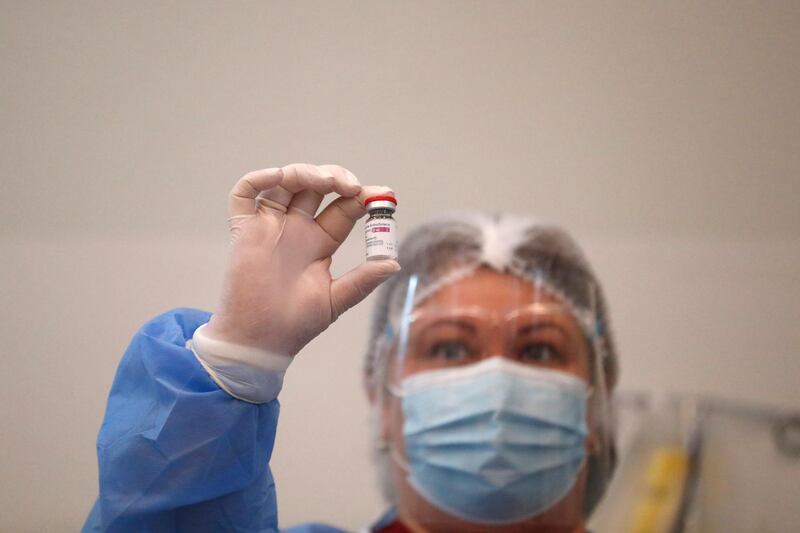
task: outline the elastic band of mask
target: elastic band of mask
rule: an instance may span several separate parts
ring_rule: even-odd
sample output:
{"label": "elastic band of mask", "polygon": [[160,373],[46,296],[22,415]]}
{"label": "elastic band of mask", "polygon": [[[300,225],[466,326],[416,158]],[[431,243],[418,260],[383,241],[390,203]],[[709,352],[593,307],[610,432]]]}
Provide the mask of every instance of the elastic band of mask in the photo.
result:
{"label": "elastic band of mask", "polygon": [[397,465],[407,473],[409,473],[410,469],[409,465],[404,458],[401,457],[397,448],[393,446],[387,442],[387,447],[389,451],[389,454],[393,461],[395,461]]}

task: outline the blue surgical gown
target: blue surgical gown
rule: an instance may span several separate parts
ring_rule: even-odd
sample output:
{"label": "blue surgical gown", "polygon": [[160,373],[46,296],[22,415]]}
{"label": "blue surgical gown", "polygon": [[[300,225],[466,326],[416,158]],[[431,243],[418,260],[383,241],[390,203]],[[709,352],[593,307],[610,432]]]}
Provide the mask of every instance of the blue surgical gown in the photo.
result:
{"label": "blue surgical gown", "polygon": [[[145,324],[134,336],[119,365],[109,396],[106,412],[97,440],[99,472],[99,494],[82,531],[168,532],[179,531],[204,532],[277,532],[278,526],[275,485],[268,463],[273,449],[279,412],[278,399],[264,404],[253,404],[235,399],[218,387],[186,346],[195,329],[209,320],[210,313],[184,308],[165,313]],[[340,528],[319,524],[306,524],[282,531],[286,533],[342,533]]]}

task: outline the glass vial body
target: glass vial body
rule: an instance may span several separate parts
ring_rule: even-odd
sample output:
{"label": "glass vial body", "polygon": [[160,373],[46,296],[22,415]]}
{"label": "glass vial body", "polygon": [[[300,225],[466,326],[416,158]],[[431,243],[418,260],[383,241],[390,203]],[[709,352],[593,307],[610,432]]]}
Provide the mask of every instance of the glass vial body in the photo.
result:
{"label": "glass vial body", "polygon": [[396,198],[389,196],[377,196],[365,199],[365,203],[369,216],[365,224],[366,259],[370,260],[391,259],[396,260],[398,247],[397,242],[397,226],[393,216],[396,209]]}

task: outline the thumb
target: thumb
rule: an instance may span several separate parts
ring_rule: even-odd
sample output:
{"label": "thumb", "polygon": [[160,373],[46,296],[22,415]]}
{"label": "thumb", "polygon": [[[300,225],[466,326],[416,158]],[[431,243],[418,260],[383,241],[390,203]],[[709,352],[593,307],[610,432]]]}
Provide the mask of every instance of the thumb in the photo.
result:
{"label": "thumb", "polygon": [[343,312],[361,301],[383,282],[400,269],[400,265],[394,260],[380,260],[378,261],[368,261],[354,268],[332,282],[331,289],[332,320],[336,320]]}

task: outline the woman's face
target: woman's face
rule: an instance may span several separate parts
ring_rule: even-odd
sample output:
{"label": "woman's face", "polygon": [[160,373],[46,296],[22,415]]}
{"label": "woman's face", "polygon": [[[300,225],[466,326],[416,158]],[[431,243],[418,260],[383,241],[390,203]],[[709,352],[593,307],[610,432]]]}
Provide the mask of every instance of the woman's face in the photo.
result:
{"label": "woman's face", "polygon": [[[590,350],[582,329],[577,321],[557,297],[515,276],[482,267],[471,275],[444,286],[425,300],[413,312],[408,328],[407,344],[400,354],[396,349],[388,379],[397,387],[404,377],[426,371],[471,364],[490,357],[499,356],[524,364],[568,373],[590,383]],[[440,511],[429,504],[408,485],[405,472],[395,463],[393,475],[400,513],[404,520],[424,526],[419,530],[454,531],[492,531],[496,529],[465,523]],[[572,525],[582,522],[581,508],[586,472],[582,470],[572,490],[554,507],[524,524],[498,527],[496,531],[515,531],[545,524]],[[398,398],[390,398],[384,407],[384,436],[401,456],[405,457],[402,410]],[[558,518],[548,521],[548,513]]]}

